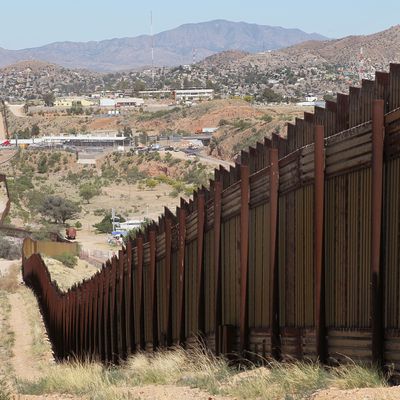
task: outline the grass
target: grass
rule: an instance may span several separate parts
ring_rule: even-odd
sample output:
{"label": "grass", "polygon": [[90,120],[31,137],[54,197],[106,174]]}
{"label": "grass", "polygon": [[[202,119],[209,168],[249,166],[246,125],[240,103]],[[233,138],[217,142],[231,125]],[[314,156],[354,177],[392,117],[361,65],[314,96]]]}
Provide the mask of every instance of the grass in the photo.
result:
{"label": "grass", "polygon": [[77,261],[77,265],[72,269],[64,266],[61,262],[50,257],[43,257],[45,263],[50,273],[51,279],[56,281],[59,287],[62,291],[66,291],[74,284],[80,282],[85,279],[89,278],[99,270],[85,261],[78,259]]}
{"label": "grass", "polygon": [[20,271],[20,266],[18,265],[18,261],[16,261],[16,264],[11,266],[10,267],[8,271],[5,275],[1,275],[1,272],[0,275],[0,291],[3,291],[9,293],[15,293],[17,290],[19,286],[18,279],[18,275]]}
{"label": "grass", "polygon": [[37,300],[34,295],[32,291],[26,287],[21,287],[20,292],[21,296],[24,302],[24,306],[26,310],[26,315],[28,316],[31,333],[32,341],[32,346],[31,350],[34,357],[38,360],[44,360],[47,356],[47,358],[51,358],[51,347],[49,342],[45,338],[45,329],[40,312],[37,306]]}
{"label": "grass", "polygon": [[306,398],[320,389],[337,388],[344,389],[368,387],[386,387],[387,383],[383,376],[373,369],[353,363],[336,368],[325,368],[318,363],[302,361],[284,364],[272,362],[265,367],[240,370],[230,364],[226,359],[212,355],[201,347],[191,350],[177,349],[169,351],[161,351],[151,354],[140,353],[130,357],[120,368],[107,368],[97,363],[75,362],[51,366],[45,376],[34,382],[18,381],[19,393],[30,394],[50,394],[57,393],[82,396],[92,399],[108,400],[129,398],[129,388],[147,385],[170,385],[187,386],[201,389],[213,395],[223,395],[245,400],[256,399],[299,399]]}
{"label": "grass", "polygon": [[[12,349],[15,340],[14,333],[11,329],[9,321],[11,309],[8,297],[8,293],[4,290],[0,290],[0,400],[6,400],[11,399],[11,386],[13,371],[9,361],[13,354]],[[0,282],[6,278],[0,278]]]}

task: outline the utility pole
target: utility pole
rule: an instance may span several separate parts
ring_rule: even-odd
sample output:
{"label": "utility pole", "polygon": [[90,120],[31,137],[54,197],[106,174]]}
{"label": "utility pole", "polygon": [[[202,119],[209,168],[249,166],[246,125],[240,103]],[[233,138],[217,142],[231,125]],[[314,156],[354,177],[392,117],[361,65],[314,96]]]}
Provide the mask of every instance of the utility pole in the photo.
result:
{"label": "utility pole", "polygon": [[154,88],[154,46],[153,27],[153,23],[152,10],[150,13],[150,26],[151,44],[151,58],[152,62],[151,66],[152,82]]}

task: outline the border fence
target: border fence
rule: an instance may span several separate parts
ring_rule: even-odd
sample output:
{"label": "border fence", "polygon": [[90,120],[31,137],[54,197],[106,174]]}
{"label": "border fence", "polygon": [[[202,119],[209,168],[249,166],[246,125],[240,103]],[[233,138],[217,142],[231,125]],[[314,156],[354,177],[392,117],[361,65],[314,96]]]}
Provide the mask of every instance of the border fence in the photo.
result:
{"label": "border fence", "polygon": [[323,362],[341,361],[347,358],[400,368],[400,65],[391,64],[389,73],[377,72],[375,81],[363,80],[360,88],[351,87],[348,95],[338,94],[336,101],[327,101],[325,108],[315,107],[314,113],[308,113],[288,126],[287,139],[276,135],[241,153],[240,161],[228,170],[220,166],[208,188],[199,188],[189,202],[182,200],[175,213],[167,209],[159,221],[145,228],[94,276],[63,293],[52,280],[39,254],[23,259],[23,278],[37,295],[56,357],[61,360],[71,357],[100,359],[105,362],[117,362],[134,352],[178,345],[191,346],[199,335],[210,350],[218,354],[238,353],[285,359],[319,358]]}

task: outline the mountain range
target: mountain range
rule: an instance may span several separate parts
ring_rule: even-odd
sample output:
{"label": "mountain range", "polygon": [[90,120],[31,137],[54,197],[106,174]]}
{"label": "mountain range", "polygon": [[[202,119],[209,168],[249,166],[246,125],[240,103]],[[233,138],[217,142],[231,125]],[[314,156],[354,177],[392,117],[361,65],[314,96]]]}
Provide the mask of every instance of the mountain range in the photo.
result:
{"label": "mountain range", "polygon": [[9,50],[0,48],[0,68],[24,60],[37,60],[55,63],[68,68],[83,68],[101,72],[116,71],[147,67],[152,65],[151,48],[153,42],[154,52],[154,66],[175,66],[199,61],[213,54],[229,50],[236,50],[254,53],[263,51],[280,49],[310,40],[318,41],[328,39],[316,33],[307,33],[298,29],[288,29],[280,27],[228,21],[224,20],[214,20],[206,22],[185,24],[173,29],[159,33],[153,36],[143,35],[131,38],[117,38],[108,40],[84,42],[57,42],[38,47],[19,50]]}

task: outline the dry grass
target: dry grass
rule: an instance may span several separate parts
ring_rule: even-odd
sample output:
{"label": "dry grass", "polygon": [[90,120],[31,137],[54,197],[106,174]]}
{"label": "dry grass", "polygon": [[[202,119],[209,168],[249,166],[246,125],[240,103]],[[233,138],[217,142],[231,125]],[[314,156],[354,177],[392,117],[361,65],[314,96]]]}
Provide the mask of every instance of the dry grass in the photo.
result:
{"label": "dry grass", "polygon": [[375,368],[353,362],[351,359],[348,364],[337,367],[332,371],[334,386],[340,389],[372,388],[388,386],[387,382],[381,372]]}
{"label": "dry grass", "polygon": [[45,263],[51,275],[51,279],[56,281],[58,285],[61,290],[65,291],[76,283],[80,282],[85,279],[89,278],[99,270],[93,266],[82,260],[78,260],[78,264],[73,268],[69,268],[63,265],[61,262],[49,257],[43,257]]}
{"label": "dry grass", "polygon": [[19,287],[19,281],[18,276],[20,272],[20,266],[16,264],[11,266],[8,270],[6,274],[2,275],[0,273],[0,291],[4,291],[8,293],[15,293]]}
{"label": "dry grass", "polygon": [[326,369],[316,362],[296,362],[285,364],[273,362],[262,368],[255,368],[240,372],[234,368],[223,358],[217,358],[200,347],[193,350],[176,349],[172,351],[162,351],[152,354],[138,354],[133,356],[119,368],[107,368],[97,363],[78,363],[62,364],[51,367],[46,375],[35,383],[19,382],[20,393],[35,394],[47,394],[58,393],[82,396],[86,396],[90,399],[124,399],[129,393],[129,388],[147,385],[171,385],[188,386],[202,389],[211,394],[219,394],[240,399],[303,399],[321,389],[334,388],[387,387],[386,380],[373,369],[352,363],[338,368]]}
{"label": "dry grass", "polygon": [[14,333],[11,329],[9,321],[10,317],[11,307],[9,301],[7,292],[0,290],[0,400],[6,400],[11,399],[10,390],[11,392],[11,384],[13,371],[9,361],[13,354],[12,349],[15,338]]}

